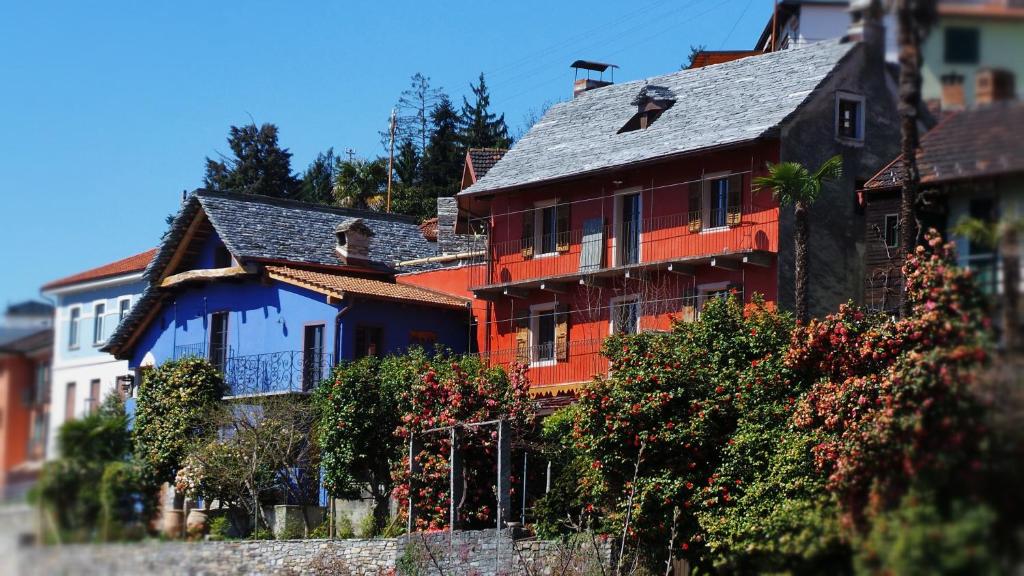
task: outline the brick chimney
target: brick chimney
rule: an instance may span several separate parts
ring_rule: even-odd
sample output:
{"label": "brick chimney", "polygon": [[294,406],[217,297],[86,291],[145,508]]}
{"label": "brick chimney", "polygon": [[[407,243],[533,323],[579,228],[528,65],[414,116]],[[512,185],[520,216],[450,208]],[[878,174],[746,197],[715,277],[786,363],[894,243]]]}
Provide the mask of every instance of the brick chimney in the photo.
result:
{"label": "brick chimney", "polygon": [[336,251],[342,264],[350,264],[356,262],[369,260],[369,248],[370,238],[375,235],[372,230],[366,226],[361,218],[350,218],[338,225],[335,230],[337,242]]}
{"label": "brick chimney", "polygon": [[962,110],[965,106],[965,102],[964,79],[963,75],[954,72],[941,76],[942,89],[941,96],[941,110],[948,111]]}
{"label": "brick chimney", "polygon": [[975,105],[982,106],[1002,101],[1015,99],[1015,81],[1014,74],[1006,69],[980,69],[976,74],[975,81]]}
{"label": "brick chimney", "polygon": [[[619,68],[616,65],[582,60],[577,60],[570,65],[575,70],[573,96],[574,98],[587,91],[613,84],[614,69]],[[611,69],[611,78],[607,81],[603,79],[604,71]],[[591,72],[598,72],[600,75],[598,79],[591,78]],[[580,70],[586,70],[586,78],[580,78]]]}

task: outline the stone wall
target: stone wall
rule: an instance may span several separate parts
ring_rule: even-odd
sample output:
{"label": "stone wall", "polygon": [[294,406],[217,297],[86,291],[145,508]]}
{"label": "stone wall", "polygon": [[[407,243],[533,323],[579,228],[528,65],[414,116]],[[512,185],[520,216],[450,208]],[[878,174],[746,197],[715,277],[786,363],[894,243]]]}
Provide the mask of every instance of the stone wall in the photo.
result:
{"label": "stone wall", "polygon": [[609,547],[605,541],[587,537],[574,544],[531,540],[513,540],[507,530],[497,536],[493,530],[421,534],[393,539],[188,542],[158,542],[127,544],[49,546],[21,549],[18,554],[18,574],[29,576],[55,575],[114,576],[143,574],[147,576],[196,575],[310,575],[372,576],[391,573],[442,574],[449,576],[488,576],[522,574],[545,576],[560,574],[600,573],[596,563],[607,562]]}

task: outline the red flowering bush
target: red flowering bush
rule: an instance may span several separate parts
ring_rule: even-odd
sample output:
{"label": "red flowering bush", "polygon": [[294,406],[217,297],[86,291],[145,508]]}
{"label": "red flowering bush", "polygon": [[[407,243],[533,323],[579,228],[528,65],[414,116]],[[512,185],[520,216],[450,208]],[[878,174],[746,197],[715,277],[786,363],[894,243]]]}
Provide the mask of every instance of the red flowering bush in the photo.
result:
{"label": "red flowering bush", "polygon": [[[438,357],[424,362],[419,372],[421,376],[410,390],[406,391],[404,400],[408,409],[395,433],[407,443],[413,435],[419,450],[414,456],[418,469],[415,475],[410,474],[408,453],[394,468],[395,487],[392,495],[399,501],[400,514],[407,514],[411,485],[417,528],[427,530],[447,527],[450,501],[449,464],[451,444],[448,432],[434,430],[463,423],[483,422],[503,418],[508,421],[514,436],[522,437],[530,431],[534,420],[533,404],[528,395],[529,384],[523,367],[516,366],[508,373],[498,368],[486,368],[476,356]],[[496,512],[495,484],[497,460],[497,429],[493,426],[459,428],[459,445],[463,462],[464,497],[459,508],[459,524],[465,528],[493,526]]]}
{"label": "red flowering bush", "polygon": [[883,510],[896,504],[913,482],[952,489],[966,481],[977,466],[981,406],[972,390],[977,367],[986,359],[980,301],[969,272],[955,267],[953,247],[932,234],[928,236],[929,250],[921,246],[905,263],[906,293],[914,311],[909,317],[894,321],[870,316],[847,305],[836,314],[796,329],[786,362],[793,372],[816,382],[797,407],[793,422],[800,428],[822,436],[822,441],[813,448],[815,465],[827,478],[828,488],[837,494],[850,524],[862,526],[866,512]]}

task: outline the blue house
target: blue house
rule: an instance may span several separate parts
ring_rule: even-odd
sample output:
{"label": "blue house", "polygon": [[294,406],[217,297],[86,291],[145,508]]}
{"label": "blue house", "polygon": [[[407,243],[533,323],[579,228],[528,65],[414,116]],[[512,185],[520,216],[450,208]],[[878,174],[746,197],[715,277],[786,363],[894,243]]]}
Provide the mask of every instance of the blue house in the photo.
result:
{"label": "blue house", "polygon": [[231,397],[284,392],[303,393],[313,388],[339,360],[405,351],[412,344],[431,348],[435,343],[463,352],[470,340],[472,320],[468,300],[414,286],[394,283],[395,263],[427,259],[438,254],[436,244],[426,240],[416,222],[407,217],[376,212],[337,208],[258,196],[198,190],[188,197],[143,276],[148,286],[103,349],[128,362],[138,381],[144,370],[184,356],[204,356],[223,370]]}

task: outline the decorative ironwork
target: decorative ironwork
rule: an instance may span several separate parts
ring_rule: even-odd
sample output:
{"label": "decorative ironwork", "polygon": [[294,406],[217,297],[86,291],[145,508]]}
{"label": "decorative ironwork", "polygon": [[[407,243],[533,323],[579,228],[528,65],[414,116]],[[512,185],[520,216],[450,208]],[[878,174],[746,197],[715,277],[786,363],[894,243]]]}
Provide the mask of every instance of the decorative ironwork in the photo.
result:
{"label": "decorative ironwork", "polygon": [[206,358],[206,342],[200,342],[186,345],[179,345],[174,347],[174,351],[173,358],[176,360],[188,357]]}
{"label": "decorative ironwork", "polygon": [[223,372],[228,391],[227,395],[236,396],[281,393],[310,392],[329,374],[333,361],[333,354],[296,351],[285,351],[272,353],[238,356],[229,353]]}

